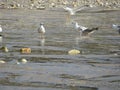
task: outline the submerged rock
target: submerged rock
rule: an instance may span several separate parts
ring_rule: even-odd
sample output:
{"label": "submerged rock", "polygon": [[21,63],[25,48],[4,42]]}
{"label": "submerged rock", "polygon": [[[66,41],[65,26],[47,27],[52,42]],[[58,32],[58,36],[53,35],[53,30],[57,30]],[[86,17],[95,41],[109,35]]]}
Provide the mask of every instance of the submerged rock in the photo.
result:
{"label": "submerged rock", "polygon": [[27,60],[23,58],[22,57],[21,61],[23,64],[27,63]]}
{"label": "submerged rock", "polygon": [[9,52],[8,48],[6,46],[4,46],[1,48],[0,49],[1,50],[5,52]]}
{"label": "submerged rock", "polygon": [[80,51],[75,49],[68,51],[68,54],[73,55],[80,54]]}
{"label": "submerged rock", "polygon": [[0,60],[0,64],[2,64],[7,63],[3,60]]}
{"label": "submerged rock", "polygon": [[22,53],[26,54],[31,53],[31,48],[21,48],[21,53]]}

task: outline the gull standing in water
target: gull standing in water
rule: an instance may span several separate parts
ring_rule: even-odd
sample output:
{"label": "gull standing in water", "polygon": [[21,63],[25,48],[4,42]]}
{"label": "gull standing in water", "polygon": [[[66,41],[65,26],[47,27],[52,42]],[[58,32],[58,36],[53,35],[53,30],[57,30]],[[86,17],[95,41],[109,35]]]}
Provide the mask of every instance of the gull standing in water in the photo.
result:
{"label": "gull standing in water", "polygon": [[90,29],[86,27],[80,25],[76,22],[72,22],[72,24],[74,24],[76,31],[77,29],[80,33],[80,36],[85,36],[89,35],[95,31],[96,30],[98,30],[98,27],[95,27]]}
{"label": "gull standing in water", "polygon": [[117,30],[118,30],[119,35],[120,33],[120,25],[117,25],[113,24],[112,27]]}
{"label": "gull standing in water", "polygon": [[44,38],[45,30],[45,26],[44,28],[43,23],[40,23],[40,27],[38,29],[38,33],[40,33],[40,37],[43,38]]}

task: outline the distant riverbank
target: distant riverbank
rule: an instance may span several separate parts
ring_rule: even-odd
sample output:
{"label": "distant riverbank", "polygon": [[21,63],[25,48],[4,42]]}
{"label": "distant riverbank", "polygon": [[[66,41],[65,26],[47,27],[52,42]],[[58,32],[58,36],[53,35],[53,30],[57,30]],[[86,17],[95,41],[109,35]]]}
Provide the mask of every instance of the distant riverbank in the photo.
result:
{"label": "distant riverbank", "polygon": [[75,7],[81,6],[83,5],[90,4],[94,6],[99,6],[107,8],[120,8],[120,0],[0,0],[0,6],[1,10],[3,8],[11,8],[13,9],[18,8],[33,9],[45,9],[54,7],[58,7],[62,5],[66,6]]}

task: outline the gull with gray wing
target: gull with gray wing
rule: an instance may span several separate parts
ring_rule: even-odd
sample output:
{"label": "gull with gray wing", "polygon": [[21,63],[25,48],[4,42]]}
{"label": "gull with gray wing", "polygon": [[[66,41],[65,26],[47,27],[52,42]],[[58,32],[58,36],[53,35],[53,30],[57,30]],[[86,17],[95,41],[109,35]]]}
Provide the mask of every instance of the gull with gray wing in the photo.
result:
{"label": "gull with gray wing", "polygon": [[44,38],[45,31],[45,27],[44,27],[43,23],[40,23],[40,25],[38,29],[38,33],[40,33],[41,38]]}
{"label": "gull with gray wing", "polygon": [[96,30],[98,30],[98,27],[95,27],[91,28],[91,29],[80,25],[76,22],[72,22],[72,24],[74,24],[75,29],[80,32],[80,36],[85,36],[89,35],[95,31]]}

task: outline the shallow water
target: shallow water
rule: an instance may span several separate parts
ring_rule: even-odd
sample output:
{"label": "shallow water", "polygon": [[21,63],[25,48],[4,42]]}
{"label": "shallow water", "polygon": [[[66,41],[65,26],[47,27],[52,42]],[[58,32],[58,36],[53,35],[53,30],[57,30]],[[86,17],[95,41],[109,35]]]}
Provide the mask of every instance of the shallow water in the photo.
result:
{"label": "shallow water", "polygon": [[[19,10],[21,9],[10,10],[0,9],[0,23],[3,29],[3,37],[0,41],[0,46],[7,46],[9,50],[8,54],[1,50],[0,53],[0,59],[7,62],[4,64],[0,64],[0,90],[17,90],[15,89],[22,90],[119,90],[120,86],[120,45],[120,37],[117,31],[111,28],[111,25],[114,23],[120,24],[120,20],[119,11],[105,11],[88,13],[86,12],[78,13],[74,16],[69,17],[67,12],[57,9],[59,10]],[[73,26],[71,24],[72,21],[76,21],[80,24],[84,26],[91,27],[99,27],[99,30],[94,33],[89,37],[83,38],[81,39],[78,32],[74,30]],[[44,22],[46,29],[45,39],[40,39],[40,36],[37,30],[40,22]],[[28,47],[32,49],[32,53],[28,54],[21,54],[20,49],[24,47]],[[68,51],[72,49],[77,49],[81,51],[81,53],[77,55],[68,55]],[[29,61],[25,64],[21,63],[20,61],[23,57]],[[19,60],[20,64],[15,63]]]}

